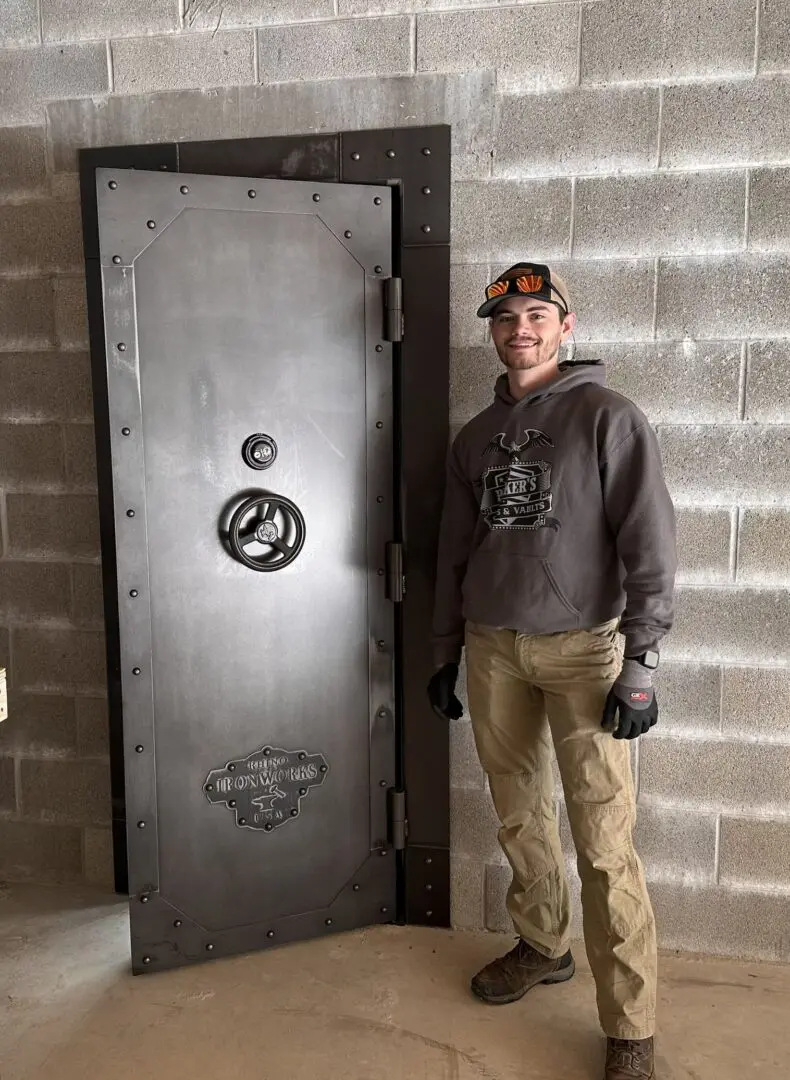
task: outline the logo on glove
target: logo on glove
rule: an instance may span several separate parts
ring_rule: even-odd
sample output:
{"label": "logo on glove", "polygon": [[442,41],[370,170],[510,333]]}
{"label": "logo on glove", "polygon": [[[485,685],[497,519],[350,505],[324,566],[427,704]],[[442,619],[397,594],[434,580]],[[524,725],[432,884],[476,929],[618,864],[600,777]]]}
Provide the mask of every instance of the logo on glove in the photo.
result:
{"label": "logo on glove", "polygon": [[629,697],[631,702],[640,703],[650,702],[650,695],[649,691],[643,690],[635,690],[630,692]]}

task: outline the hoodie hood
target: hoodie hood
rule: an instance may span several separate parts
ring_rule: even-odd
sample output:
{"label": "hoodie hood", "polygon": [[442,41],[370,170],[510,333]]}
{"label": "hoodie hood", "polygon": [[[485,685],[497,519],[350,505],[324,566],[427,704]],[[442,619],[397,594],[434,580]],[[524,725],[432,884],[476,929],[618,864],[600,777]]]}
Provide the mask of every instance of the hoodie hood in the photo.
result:
{"label": "hoodie hood", "polygon": [[584,361],[565,361],[559,365],[559,375],[554,381],[535,390],[519,400],[514,399],[510,392],[507,373],[502,374],[497,380],[495,386],[495,397],[510,407],[524,407],[574,388],[585,383],[594,383],[605,387],[606,381],[605,366],[601,360],[586,360]]}

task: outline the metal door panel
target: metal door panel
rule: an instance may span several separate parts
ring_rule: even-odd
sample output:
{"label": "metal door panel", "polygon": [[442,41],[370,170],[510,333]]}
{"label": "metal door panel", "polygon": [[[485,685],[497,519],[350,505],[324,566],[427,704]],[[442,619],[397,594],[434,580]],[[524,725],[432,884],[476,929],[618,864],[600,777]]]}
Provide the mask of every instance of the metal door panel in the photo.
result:
{"label": "metal door panel", "polygon": [[[129,832],[129,856],[135,965],[165,966],[202,953],[204,932],[217,953],[264,944],[263,933],[285,921],[316,933],[315,916],[339,907],[364,877],[371,904],[354,894],[352,921],[380,921],[382,897],[394,903],[395,874],[378,854],[387,842],[386,791],[394,782],[393,617],[380,572],[392,519],[391,356],[382,338],[382,280],[390,272],[391,212],[388,189],[97,169],[113,463]],[[302,510],[306,523],[306,544],[294,562],[277,572],[255,573],[230,556],[224,534],[232,511],[245,494],[265,491],[288,497]],[[203,787],[219,769],[226,784],[262,778],[245,759],[263,747],[298,752],[326,763],[327,772],[268,833],[274,801],[250,822]],[[264,431],[278,443],[276,462],[264,472],[252,472],[240,454],[245,438]]]}

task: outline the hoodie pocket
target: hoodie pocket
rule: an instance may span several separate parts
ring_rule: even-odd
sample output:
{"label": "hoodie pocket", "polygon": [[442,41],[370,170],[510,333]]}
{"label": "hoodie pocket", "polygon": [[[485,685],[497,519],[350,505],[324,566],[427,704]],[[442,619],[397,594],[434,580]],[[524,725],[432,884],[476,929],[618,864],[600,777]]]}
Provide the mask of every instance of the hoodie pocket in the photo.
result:
{"label": "hoodie pocket", "polygon": [[559,584],[551,567],[550,563],[546,560],[542,560],[543,569],[551,587],[558,600],[564,605],[571,614],[578,618],[580,614],[579,610],[572,604],[563,591]]}
{"label": "hoodie pocket", "polygon": [[481,549],[477,550],[470,561],[463,586],[464,613],[467,620],[487,626],[512,628],[531,633],[547,633],[579,627],[581,616],[562,589],[548,560],[539,556],[517,555],[513,553]]}

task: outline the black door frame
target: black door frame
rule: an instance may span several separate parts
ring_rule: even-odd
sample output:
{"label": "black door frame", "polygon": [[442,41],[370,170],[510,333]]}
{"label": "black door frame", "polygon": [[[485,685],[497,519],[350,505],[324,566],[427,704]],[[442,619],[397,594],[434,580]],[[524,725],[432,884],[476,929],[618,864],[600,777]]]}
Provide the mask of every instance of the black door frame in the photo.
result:
{"label": "black door frame", "polygon": [[449,425],[450,127],[435,126],[312,135],[82,149],[79,159],[95,423],[106,641],[115,887],[119,893],[127,893],[126,824],[119,626],[113,494],[95,172],[96,168],[131,168],[205,174],[363,184],[390,184],[393,188],[393,274],[402,280],[404,337],[393,345],[395,441],[395,545],[401,545],[406,588],[396,607],[396,721],[398,736],[397,787],[405,793],[406,826],[401,825],[403,799],[394,800],[392,837],[399,869],[398,923],[450,926],[449,791],[449,732],[429,708],[424,690],[432,669],[430,635],[434,574]]}

